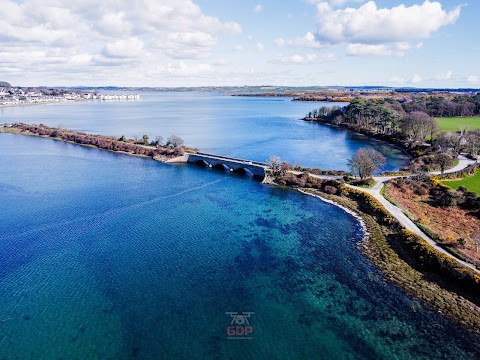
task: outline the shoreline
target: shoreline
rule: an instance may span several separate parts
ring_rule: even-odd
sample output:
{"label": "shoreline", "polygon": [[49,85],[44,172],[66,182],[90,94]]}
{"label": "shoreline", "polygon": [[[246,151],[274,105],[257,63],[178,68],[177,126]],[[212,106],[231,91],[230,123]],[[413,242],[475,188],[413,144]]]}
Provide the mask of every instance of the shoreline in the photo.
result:
{"label": "shoreline", "polygon": [[[317,194],[310,193],[302,189],[294,189],[301,193],[321,200],[322,201],[335,206],[341,209],[345,212],[349,214],[357,220],[360,225],[361,228],[363,233],[361,242],[367,241],[370,235],[370,234],[367,227],[365,222],[361,215],[354,211],[334,201],[323,197]],[[276,184],[273,185],[277,186]]]}
{"label": "shoreline", "polygon": [[[304,189],[291,189],[316,198],[340,208],[353,216],[358,220],[364,231],[363,239],[357,243],[359,249],[385,280],[408,295],[413,299],[420,301],[426,308],[443,314],[448,320],[474,334],[480,334],[480,306],[452,289],[434,275],[426,275],[413,267],[400,256],[398,246],[393,246],[387,238],[392,235],[386,228],[377,222],[375,218],[359,209],[359,204],[353,200],[323,193],[305,191]],[[329,199],[333,197],[338,197],[338,199]]]}

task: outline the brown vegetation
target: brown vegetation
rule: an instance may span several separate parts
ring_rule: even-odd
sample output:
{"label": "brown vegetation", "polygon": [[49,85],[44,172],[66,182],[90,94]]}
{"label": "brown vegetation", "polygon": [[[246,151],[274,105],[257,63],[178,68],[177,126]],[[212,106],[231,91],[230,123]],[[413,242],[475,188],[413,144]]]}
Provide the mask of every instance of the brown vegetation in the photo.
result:
{"label": "brown vegetation", "polygon": [[[164,146],[157,145],[155,146],[148,146],[144,145],[149,140],[146,134],[139,143],[131,139],[126,139],[123,135],[119,140],[115,137],[100,135],[95,135],[67,130],[60,128],[54,128],[43,125],[33,125],[18,123],[10,126],[1,128],[1,132],[7,132],[48,137],[59,140],[116,152],[120,152],[133,155],[151,157],[157,160],[162,161],[179,156],[183,155],[185,150],[184,146],[174,146],[170,143]],[[177,137],[174,137],[176,141],[175,145],[183,145],[183,140]],[[196,151],[196,149],[187,149],[190,151]]]}
{"label": "brown vegetation", "polygon": [[417,181],[404,179],[397,179],[389,182],[384,193],[388,198],[396,203],[408,213],[412,219],[428,232],[436,240],[441,244],[450,248],[459,253],[468,260],[480,266],[480,251],[477,251],[474,239],[476,235],[480,233],[480,224],[479,213],[480,199],[474,194],[464,191],[454,191],[432,180]]}

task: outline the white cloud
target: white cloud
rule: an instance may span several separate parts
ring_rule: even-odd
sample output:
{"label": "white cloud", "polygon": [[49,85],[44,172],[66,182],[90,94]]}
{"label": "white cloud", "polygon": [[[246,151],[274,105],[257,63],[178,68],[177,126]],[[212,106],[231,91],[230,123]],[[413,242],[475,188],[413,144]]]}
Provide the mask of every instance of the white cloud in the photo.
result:
{"label": "white cloud", "polygon": [[261,43],[257,43],[256,46],[256,51],[259,52],[263,52],[265,48],[263,44]]}
{"label": "white cloud", "polygon": [[293,54],[295,55],[287,56],[281,55],[271,59],[267,62],[274,64],[290,65],[291,64],[308,64],[335,61],[337,58],[335,54],[328,54],[321,56],[316,55],[318,54],[308,54],[304,56],[297,54]]}
{"label": "white cloud", "polygon": [[451,70],[448,70],[448,71],[436,77],[436,80],[449,80],[451,79],[453,74]]}
{"label": "white cloud", "polygon": [[[346,50],[346,54],[350,56],[404,56],[408,50],[412,48],[412,46],[405,42],[400,42],[395,44],[381,44],[377,45],[369,44],[349,44]],[[418,49],[418,44],[414,47]]]}
{"label": "white cloud", "polygon": [[294,47],[315,48],[320,48],[324,47],[317,41],[316,40],[315,35],[311,32],[306,32],[305,36],[293,39],[288,39],[278,38],[274,40],[274,43],[279,47]]}
{"label": "white cloud", "polygon": [[132,29],[132,24],[125,20],[125,12],[119,12],[117,13],[107,13],[103,14],[96,25],[96,28],[102,33],[114,36],[120,36],[131,33]]}
{"label": "white cloud", "polygon": [[240,24],[208,15],[192,0],[104,0],[100,3],[95,0],[71,0],[67,1],[53,0],[2,0],[0,8],[0,73],[8,74],[9,81],[32,85],[41,78],[41,83],[64,84],[81,81],[91,81],[98,84],[109,82],[118,79],[119,84],[153,80],[145,75],[160,64],[165,74],[182,76],[186,74],[209,73],[210,69],[221,65],[219,61],[212,59],[207,67],[205,61],[193,65],[188,61],[167,66],[170,58],[191,60],[208,58],[212,56],[220,38],[228,40],[243,31]]}
{"label": "white cloud", "polygon": [[234,49],[234,51],[240,52],[244,51],[244,46],[240,44],[236,44],[238,45],[235,45],[233,49]]}
{"label": "white cloud", "polygon": [[124,58],[140,55],[143,49],[159,48],[156,43],[161,39],[166,43],[162,48],[167,55],[174,57],[182,56],[195,58],[208,55],[210,49],[216,45],[216,36],[220,34],[238,34],[242,32],[241,26],[235,22],[224,22],[215,17],[205,15],[199,6],[191,0],[139,0],[135,1],[121,0],[104,0],[100,5],[94,0],[70,0],[66,2],[55,0],[26,0],[19,4],[11,0],[3,0],[0,9],[0,48],[4,49],[10,44],[20,47],[30,48],[35,45],[39,50],[57,48],[72,49],[74,53],[93,53],[97,56]]}
{"label": "white cloud", "polygon": [[214,68],[209,64],[202,63],[198,64],[194,63],[188,63],[181,61],[176,64],[169,64],[165,66],[159,66],[153,70],[150,74],[151,76],[160,75],[171,75],[185,77],[198,76],[202,76],[210,74],[214,72]]}
{"label": "white cloud", "polygon": [[390,82],[398,84],[402,84],[406,82],[405,78],[404,78],[400,76],[395,76],[388,80],[390,81],[388,82]]}
{"label": "white cloud", "polygon": [[253,10],[255,14],[256,12],[257,14],[261,12],[263,10],[263,6],[261,4],[257,4],[257,6],[256,4]]}
{"label": "white cloud", "polygon": [[389,47],[385,45],[376,45],[354,44],[349,44],[346,50],[346,54],[352,56],[391,56],[393,53]]}
{"label": "white cloud", "polygon": [[210,34],[203,32],[172,32],[174,33],[169,33],[166,40],[162,40],[157,43],[158,47],[164,50],[167,55],[173,58],[188,58],[192,59],[208,57],[213,47],[217,44],[217,40]]}
{"label": "white cloud", "polygon": [[316,37],[318,41],[332,44],[345,43],[370,44],[381,44],[407,41],[416,38],[427,38],[443,26],[454,23],[460,15],[460,5],[450,12],[444,11],[440,2],[432,2],[427,0],[421,5],[413,5],[408,7],[403,4],[392,8],[379,9],[374,1],[370,1],[358,8],[350,8],[335,10],[327,3],[323,2],[317,4],[318,22]]}
{"label": "white cloud", "polygon": [[467,81],[472,84],[476,84],[480,82],[480,76],[476,75],[470,75],[469,77],[468,75]]}
{"label": "white cloud", "polygon": [[344,5],[347,3],[363,3],[367,1],[368,0],[309,0],[307,1],[313,4],[326,3],[331,6],[334,7],[339,7]]}
{"label": "white cloud", "polygon": [[130,38],[118,40],[111,43],[106,44],[102,53],[107,57],[122,58],[129,58],[141,56],[144,52],[144,45],[142,41],[135,37]]}
{"label": "white cloud", "polygon": [[415,74],[412,79],[411,82],[411,83],[416,84],[422,81],[423,79],[420,75],[416,74]]}

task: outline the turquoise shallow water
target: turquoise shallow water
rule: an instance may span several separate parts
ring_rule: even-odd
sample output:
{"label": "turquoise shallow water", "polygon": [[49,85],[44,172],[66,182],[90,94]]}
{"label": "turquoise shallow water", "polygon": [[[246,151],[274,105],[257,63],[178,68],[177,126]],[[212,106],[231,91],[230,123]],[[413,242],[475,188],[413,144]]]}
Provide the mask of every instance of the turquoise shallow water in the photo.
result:
{"label": "turquoise shallow water", "polygon": [[342,130],[335,129],[324,125],[298,120],[312,110],[321,106],[332,106],[332,103],[307,102],[292,102],[290,98],[250,98],[226,96],[222,94],[202,93],[155,93],[141,92],[141,101],[107,102],[92,102],[0,108],[0,122],[24,122],[54,126],[62,125],[69,129],[118,136],[123,135],[140,138],[146,133],[153,139],[160,134],[165,138],[173,134],[180,136],[185,140],[186,144],[211,153],[260,161],[266,161],[270,156],[275,155],[292,164],[296,161],[307,167],[317,167],[325,169],[348,170],[348,160],[360,147],[371,146],[385,154],[388,162],[383,170],[395,170],[407,164],[408,160],[407,156],[399,150],[380,142]]}
{"label": "turquoise shallow water", "polygon": [[[298,193],[262,185],[250,178],[192,166],[171,166],[144,159],[125,156],[39,138],[0,134],[0,358],[11,359],[404,359],[474,359],[480,356],[479,341],[437,313],[427,309],[386,282],[356,248],[361,232],[355,219],[338,208]],[[227,340],[228,311],[252,311],[253,340]]]}

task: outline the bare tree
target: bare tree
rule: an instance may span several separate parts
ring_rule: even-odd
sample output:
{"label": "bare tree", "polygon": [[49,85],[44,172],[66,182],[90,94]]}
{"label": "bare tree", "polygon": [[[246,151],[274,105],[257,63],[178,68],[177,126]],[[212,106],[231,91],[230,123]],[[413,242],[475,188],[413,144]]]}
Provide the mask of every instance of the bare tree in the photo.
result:
{"label": "bare tree", "polygon": [[427,113],[420,111],[413,111],[405,117],[403,121],[401,126],[402,132],[409,140],[418,141],[425,141],[425,140],[429,134],[431,139],[439,130],[438,125],[434,119],[430,117]]}
{"label": "bare tree", "polygon": [[282,161],[281,161],[280,157],[276,155],[272,155],[271,157],[270,155],[268,162],[271,166],[274,172],[274,174],[278,174],[280,170]]}
{"label": "bare tree", "polygon": [[436,155],[436,159],[440,167],[441,174],[443,175],[447,167],[451,162],[452,159],[451,156],[446,153],[440,152],[442,153],[440,153]]}
{"label": "bare tree", "polygon": [[355,175],[360,177],[362,180],[369,177],[374,173],[384,166],[386,162],[386,158],[380,153],[372,148],[362,148],[357,151],[349,161],[349,166],[352,171]]}
{"label": "bare tree", "polygon": [[163,137],[161,136],[156,136],[155,139],[155,144],[157,147],[161,147],[161,143],[163,142]]}
{"label": "bare tree", "polygon": [[479,130],[475,131],[468,132],[465,138],[466,142],[466,149],[468,152],[470,156],[474,157],[474,158],[478,156],[480,152],[480,131]]}
{"label": "bare tree", "polygon": [[171,147],[176,148],[180,147],[184,145],[184,140],[179,137],[175,135],[171,135],[167,140],[167,141],[166,145]]}

